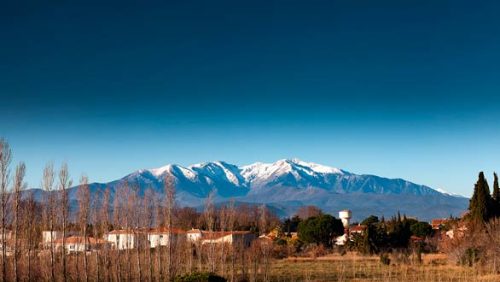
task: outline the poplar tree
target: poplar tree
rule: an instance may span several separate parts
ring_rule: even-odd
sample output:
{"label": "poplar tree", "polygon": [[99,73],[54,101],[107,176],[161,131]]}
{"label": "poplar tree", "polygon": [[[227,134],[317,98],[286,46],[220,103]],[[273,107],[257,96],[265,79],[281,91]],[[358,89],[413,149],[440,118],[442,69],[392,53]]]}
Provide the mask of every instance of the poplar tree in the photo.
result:
{"label": "poplar tree", "polygon": [[62,237],[62,248],[61,252],[62,260],[62,269],[63,281],[68,281],[67,261],[66,250],[66,239],[69,220],[69,209],[68,194],[67,189],[72,186],[72,182],[69,178],[69,173],[67,164],[63,163],[59,172],[59,178],[60,206],[61,219]]}
{"label": "poplar tree", "polygon": [[89,280],[89,275],[87,254],[86,253],[89,248],[88,244],[90,243],[87,237],[87,232],[88,234],[87,228],[89,223],[90,203],[90,192],[88,182],[88,176],[82,175],[80,180],[80,184],[77,192],[79,208],[79,218],[81,237],[83,238],[84,250],[83,254],[84,256],[84,267],[85,281],[88,282]]}
{"label": "poplar tree", "polygon": [[7,281],[7,253],[5,248],[7,240],[7,222],[8,203],[9,193],[8,189],[10,174],[11,152],[9,144],[3,139],[0,139],[0,219],[1,243],[2,263],[1,267],[2,277],[2,281]]}
{"label": "poplar tree", "polygon": [[21,200],[21,195],[22,191],[26,188],[26,184],[24,181],[26,167],[24,163],[21,162],[16,168],[13,187],[14,195],[13,207],[14,213],[14,274],[14,278],[15,282],[20,281],[19,264],[19,260],[21,255],[20,250],[19,241],[19,237],[21,226],[20,204]]}
{"label": "poplar tree", "polygon": [[172,232],[173,222],[173,213],[175,202],[175,180],[170,174],[166,174],[164,182],[165,198],[165,222],[167,230],[167,246],[166,250],[167,254],[167,278],[169,281],[173,279],[173,259],[174,261],[173,254],[173,240],[174,240]]}
{"label": "poplar tree", "polygon": [[54,237],[55,213],[55,195],[53,194],[55,174],[53,164],[49,163],[44,167],[42,186],[45,192],[45,214],[46,224],[49,230],[49,242],[45,242],[50,249],[50,280],[55,282],[55,270]]}

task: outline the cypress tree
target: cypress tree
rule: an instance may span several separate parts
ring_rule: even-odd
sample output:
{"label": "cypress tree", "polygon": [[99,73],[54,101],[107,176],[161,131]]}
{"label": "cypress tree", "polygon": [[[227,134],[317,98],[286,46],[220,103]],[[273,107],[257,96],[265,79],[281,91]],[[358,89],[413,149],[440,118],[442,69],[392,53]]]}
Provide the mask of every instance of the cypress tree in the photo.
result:
{"label": "cypress tree", "polygon": [[500,190],[498,181],[498,177],[496,173],[494,173],[494,183],[492,195],[493,202],[495,211],[494,212],[495,216],[500,216]]}
{"label": "cypress tree", "polygon": [[362,242],[361,250],[360,251],[365,254],[374,254],[378,252],[377,240],[376,239],[377,233],[375,225],[371,224],[369,224],[366,229],[363,235]]}
{"label": "cypress tree", "polygon": [[487,222],[492,215],[492,201],[488,184],[484,176],[484,172],[480,172],[477,183],[475,184],[474,193],[470,201],[469,209],[471,220],[478,222]]}

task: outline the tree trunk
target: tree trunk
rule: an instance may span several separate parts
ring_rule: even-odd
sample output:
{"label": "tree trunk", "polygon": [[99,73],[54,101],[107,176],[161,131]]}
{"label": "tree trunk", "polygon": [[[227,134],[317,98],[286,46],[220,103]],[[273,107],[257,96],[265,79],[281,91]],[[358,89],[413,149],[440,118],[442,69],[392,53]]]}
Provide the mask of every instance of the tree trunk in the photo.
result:
{"label": "tree trunk", "polygon": [[16,168],[14,183],[14,198],[15,196],[14,203],[14,255],[13,253],[14,259],[14,281],[19,282],[19,252],[20,254],[19,245],[19,240],[18,242],[20,223],[20,215],[19,211],[20,199],[21,193],[25,186],[24,179],[25,171],[25,167],[24,163],[20,163]]}
{"label": "tree trunk", "polygon": [[0,139],[0,199],[1,203],[0,212],[0,220],[2,255],[2,281],[7,281],[7,265],[6,242],[7,211],[8,199],[8,184],[10,175],[9,168],[11,160],[11,152],[9,144],[3,139]]}
{"label": "tree trunk", "polygon": [[59,173],[59,177],[61,197],[62,221],[62,253],[61,251],[62,259],[62,265],[63,269],[62,271],[63,277],[63,281],[68,281],[67,265],[66,248],[66,240],[68,217],[68,205],[67,192],[67,188],[71,187],[71,183],[72,183],[69,179],[69,173],[68,169],[67,164],[63,163]]}
{"label": "tree trunk", "polygon": [[[48,247],[50,250],[50,278],[47,280],[55,281],[55,263],[53,238],[54,234],[54,196],[53,192],[54,184],[54,168],[52,163],[48,163],[45,167],[43,173],[43,178],[42,185],[46,195],[44,208],[45,214],[45,227],[48,227],[49,231],[49,238]],[[47,242],[43,242],[45,250],[47,247]]]}

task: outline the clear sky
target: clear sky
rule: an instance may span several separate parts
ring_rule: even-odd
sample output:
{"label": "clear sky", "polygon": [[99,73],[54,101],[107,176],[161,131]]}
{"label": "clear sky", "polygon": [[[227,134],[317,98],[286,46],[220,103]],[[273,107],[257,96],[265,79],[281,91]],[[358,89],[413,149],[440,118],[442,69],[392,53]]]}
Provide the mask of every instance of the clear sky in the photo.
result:
{"label": "clear sky", "polygon": [[94,181],[111,181],[137,169],[157,167],[170,163],[185,165],[204,161],[221,160],[240,165],[260,161],[268,162],[292,157],[342,168],[351,172],[401,178],[469,196],[479,170],[484,170],[490,178],[493,170],[500,170],[500,1],[332,1],[254,1],[164,1],[156,3],[139,1],[93,4],[89,1],[59,1],[48,3],[3,4],[0,13],[0,134],[10,142],[16,161],[23,160],[27,165],[29,186],[39,186],[44,163],[67,161],[74,179],[84,172]]}

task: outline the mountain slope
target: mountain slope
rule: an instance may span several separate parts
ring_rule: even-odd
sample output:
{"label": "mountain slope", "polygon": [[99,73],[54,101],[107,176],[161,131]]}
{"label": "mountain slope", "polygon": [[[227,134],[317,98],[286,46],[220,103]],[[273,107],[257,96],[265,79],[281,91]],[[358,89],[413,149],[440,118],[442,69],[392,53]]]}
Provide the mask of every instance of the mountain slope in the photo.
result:
{"label": "mountain slope", "polygon": [[[215,191],[215,202],[223,202],[233,199],[237,201],[257,204],[264,203],[275,208],[283,216],[293,214],[300,205],[316,205],[325,211],[335,214],[339,210],[347,208],[353,211],[354,219],[361,219],[371,214],[390,216],[398,212],[428,220],[435,217],[446,217],[451,214],[458,215],[467,208],[468,198],[448,194],[423,185],[418,185],[402,179],[390,179],[372,175],[358,175],[340,169],[301,161],[293,158],[270,163],[257,163],[241,167],[223,162],[210,162],[188,166],[170,165],[154,169],[145,169],[134,172],[121,179],[104,184],[91,183],[91,192],[100,194],[108,186],[113,198],[121,193],[126,186],[138,189],[140,195],[150,188],[162,196],[165,177],[170,176],[175,180],[177,204],[197,207],[202,205],[204,200],[211,191]],[[70,199],[76,199],[76,188],[71,188]]]}

